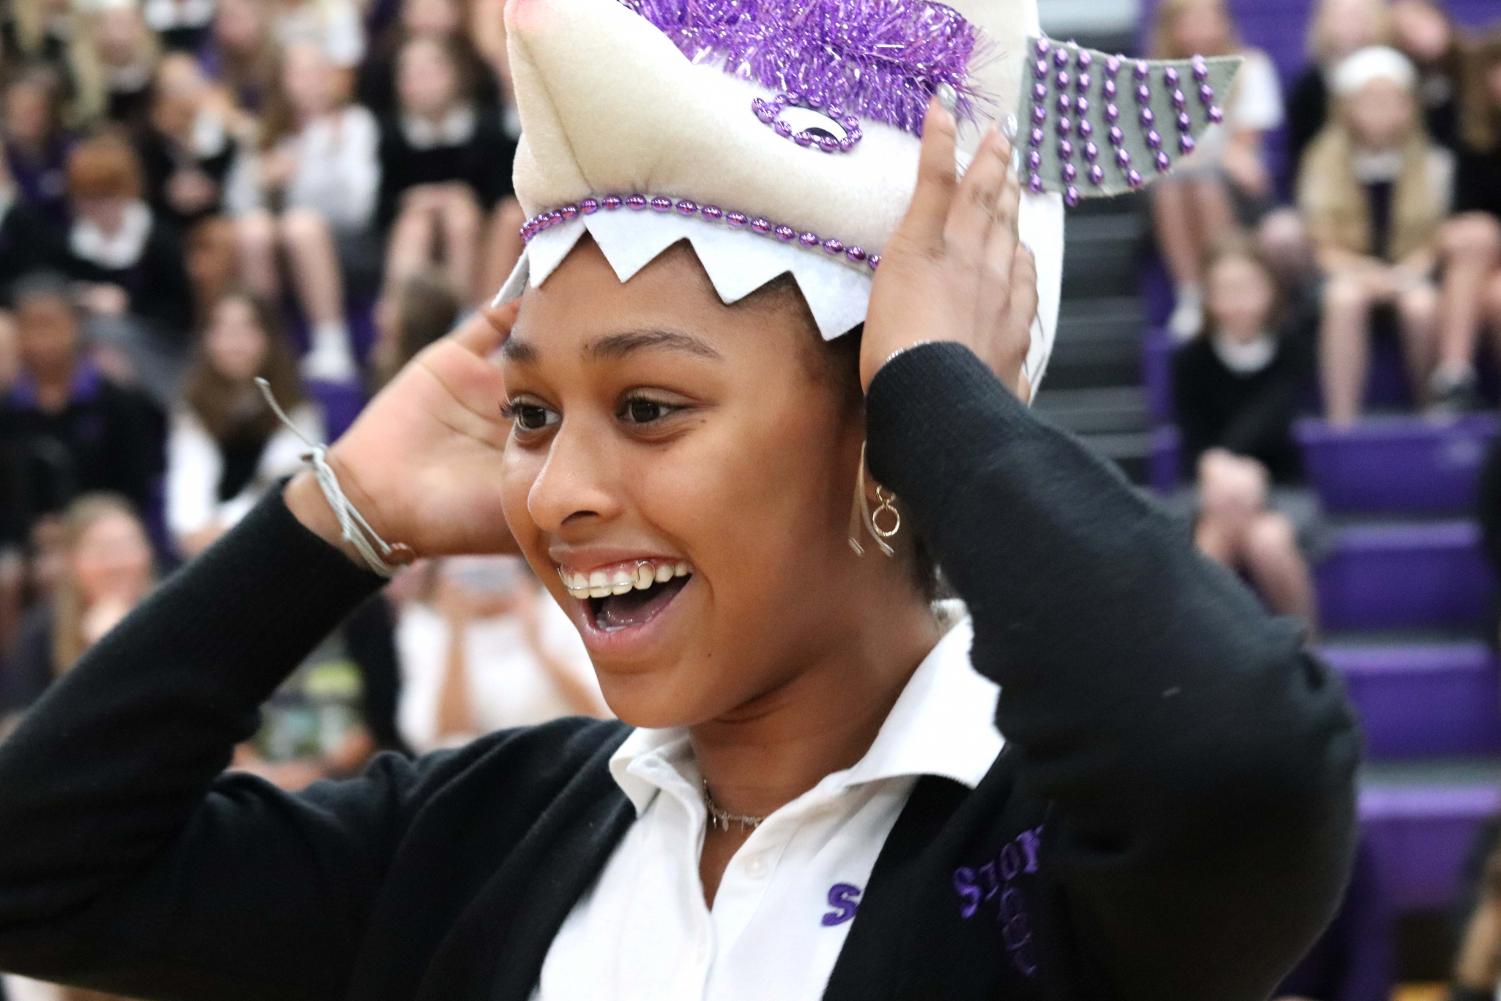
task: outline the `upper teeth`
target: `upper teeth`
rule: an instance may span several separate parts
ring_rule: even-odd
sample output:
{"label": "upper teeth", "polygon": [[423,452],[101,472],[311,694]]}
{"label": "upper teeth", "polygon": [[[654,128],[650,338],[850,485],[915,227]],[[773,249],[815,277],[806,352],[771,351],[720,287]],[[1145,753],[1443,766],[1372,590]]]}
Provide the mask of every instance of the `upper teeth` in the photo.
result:
{"label": "upper teeth", "polygon": [[624,594],[634,589],[646,589],[657,583],[664,583],[676,577],[687,577],[693,570],[686,561],[657,560],[640,560],[630,564],[623,564],[607,569],[599,569],[586,573],[571,571],[563,567],[558,567],[559,576],[570,595],[576,598],[596,598]]}

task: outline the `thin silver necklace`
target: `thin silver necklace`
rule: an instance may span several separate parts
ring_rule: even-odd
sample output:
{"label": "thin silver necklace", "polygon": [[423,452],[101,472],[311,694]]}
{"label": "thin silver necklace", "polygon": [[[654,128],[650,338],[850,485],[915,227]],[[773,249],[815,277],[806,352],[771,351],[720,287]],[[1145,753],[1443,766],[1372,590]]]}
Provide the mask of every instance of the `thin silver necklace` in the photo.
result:
{"label": "thin silver necklace", "polygon": [[703,798],[711,825],[717,829],[728,832],[732,824],[738,824],[742,830],[754,830],[764,822],[765,817],[736,814],[725,811],[715,803],[710,793],[706,777],[702,781]]}

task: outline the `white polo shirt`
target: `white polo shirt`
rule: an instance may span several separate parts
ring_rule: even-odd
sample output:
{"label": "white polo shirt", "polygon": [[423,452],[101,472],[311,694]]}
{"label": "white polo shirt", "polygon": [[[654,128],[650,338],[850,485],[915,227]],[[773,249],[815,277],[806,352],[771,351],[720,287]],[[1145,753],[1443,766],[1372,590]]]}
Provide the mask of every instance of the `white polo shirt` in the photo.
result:
{"label": "white polo shirt", "polygon": [[698,865],[707,822],[700,777],[685,729],[635,730],[611,758],[611,772],[636,809],[638,819],[627,831],[592,888],[577,902],[547,952],[534,1001],[576,1001],[581,998],[648,999],[652,1001],[795,1001],[821,998],[881,849],[920,775],[945,776],[975,788],[1004,744],[993,723],[998,687],[970,666],[971,624],[966,618],[950,629],[915,671],[866,754],[851,768],[828,775],[813,788],[768,816],[729,862],[711,909],[705,905]]}

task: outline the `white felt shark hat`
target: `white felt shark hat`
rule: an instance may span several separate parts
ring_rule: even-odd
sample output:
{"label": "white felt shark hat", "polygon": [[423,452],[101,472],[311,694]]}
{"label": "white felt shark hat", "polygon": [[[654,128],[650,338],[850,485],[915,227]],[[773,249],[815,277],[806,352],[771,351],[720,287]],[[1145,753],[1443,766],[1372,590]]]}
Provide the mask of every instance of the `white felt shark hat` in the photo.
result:
{"label": "white felt shark hat", "polygon": [[846,334],[863,322],[881,250],[905,213],[915,183],[922,116],[932,92],[945,83],[957,94],[960,166],[965,165],[990,121],[1016,116],[1018,167],[1027,183],[1020,233],[1038,260],[1040,306],[1025,370],[1034,388],[1041,382],[1055,336],[1062,274],[1064,204],[1139,187],[1193,149],[1194,135],[1223,117],[1216,101],[1234,75],[1234,59],[1149,64],[1050,41],[1039,34],[1036,0],[956,0],[951,6],[925,0],[508,0],[505,10],[511,68],[523,132],[514,164],[514,189],[526,215],[524,256],[496,298],[506,302],[543,283],[587,231],[623,283],[672,244],[688,240],[724,303],[734,303],[783,273],[793,276],[826,340]]}

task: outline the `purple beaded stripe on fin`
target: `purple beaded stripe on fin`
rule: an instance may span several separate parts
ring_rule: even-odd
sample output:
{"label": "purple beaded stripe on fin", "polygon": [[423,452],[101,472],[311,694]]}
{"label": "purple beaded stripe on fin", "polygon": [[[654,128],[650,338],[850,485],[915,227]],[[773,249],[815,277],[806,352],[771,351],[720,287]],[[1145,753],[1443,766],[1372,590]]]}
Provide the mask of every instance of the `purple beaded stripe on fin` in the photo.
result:
{"label": "purple beaded stripe on fin", "polygon": [[928,101],[941,82],[952,86],[958,98],[955,114],[962,121],[977,121],[979,108],[994,98],[976,91],[971,75],[976,58],[988,56],[981,33],[950,6],[928,0],[618,0],[665,33],[692,62],[717,63],[732,76],[757,82],[771,92],[789,93],[814,108],[835,105],[863,120],[878,121],[918,135]]}
{"label": "purple beaded stripe on fin", "polygon": [[744,229],[762,236],[770,236],[778,241],[802,246],[810,250],[821,250],[825,256],[870,269],[878,267],[881,255],[868,253],[858,245],[848,245],[834,237],[823,237],[809,231],[800,231],[788,225],[775,223],[760,217],[751,218],[737,211],[726,211],[715,205],[704,205],[692,200],[634,193],[627,195],[611,195],[585,198],[577,202],[541,212],[526,221],[519,231],[525,243],[541,233],[583,215],[592,215],[601,211],[631,210],[640,211],[649,207],[659,213],[675,212],[686,217],[696,217],[708,223]]}

